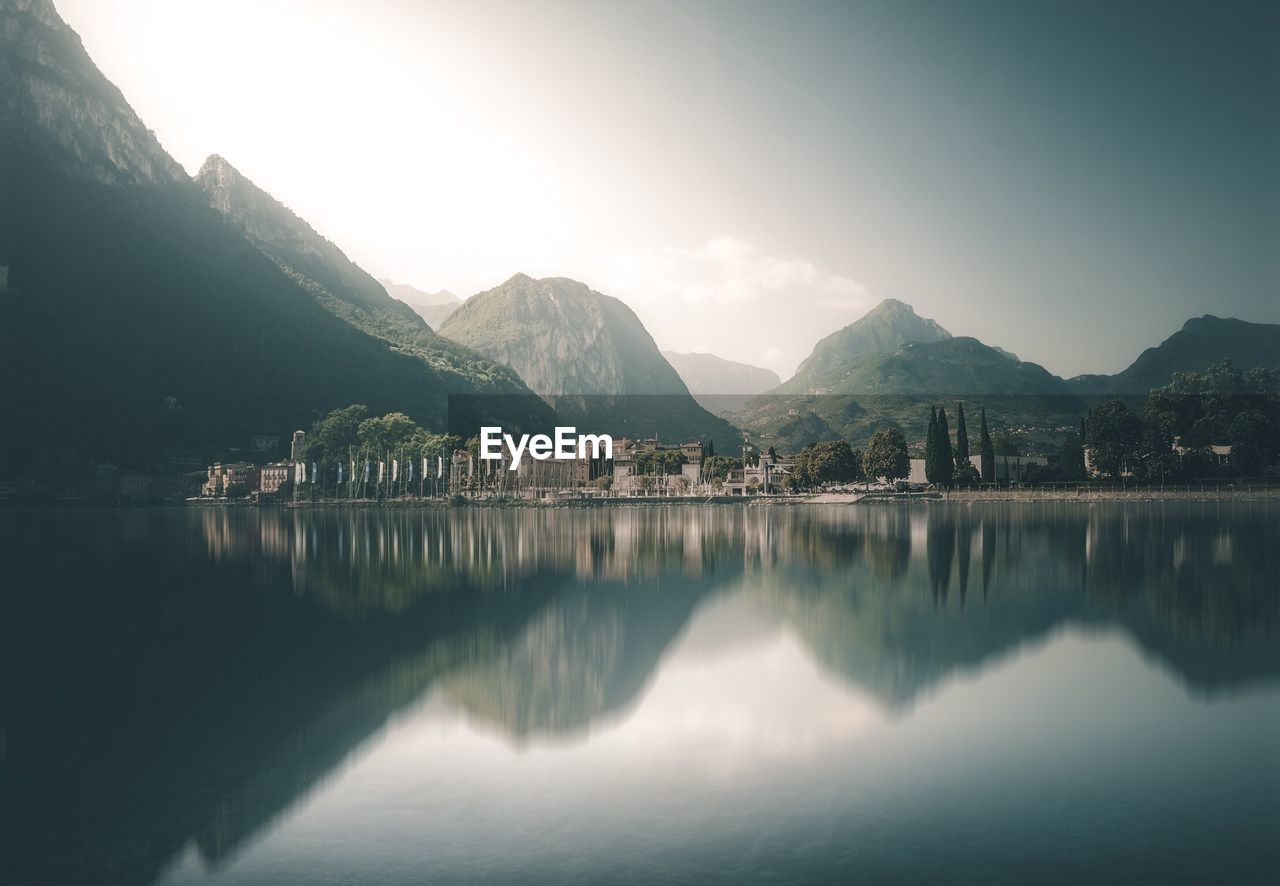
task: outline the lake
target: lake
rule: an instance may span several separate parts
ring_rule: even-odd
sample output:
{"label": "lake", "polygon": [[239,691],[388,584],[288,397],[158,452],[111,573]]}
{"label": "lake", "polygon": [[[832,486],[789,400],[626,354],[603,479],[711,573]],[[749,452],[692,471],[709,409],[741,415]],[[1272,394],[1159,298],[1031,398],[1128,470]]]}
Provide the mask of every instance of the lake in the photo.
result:
{"label": "lake", "polygon": [[0,512],[4,678],[0,709],[0,882],[78,884],[761,883],[880,881],[1023,882],[1275,882],[1280,870],[1280,504],[1263,501],[506,510],[302,511],[238,509]]}

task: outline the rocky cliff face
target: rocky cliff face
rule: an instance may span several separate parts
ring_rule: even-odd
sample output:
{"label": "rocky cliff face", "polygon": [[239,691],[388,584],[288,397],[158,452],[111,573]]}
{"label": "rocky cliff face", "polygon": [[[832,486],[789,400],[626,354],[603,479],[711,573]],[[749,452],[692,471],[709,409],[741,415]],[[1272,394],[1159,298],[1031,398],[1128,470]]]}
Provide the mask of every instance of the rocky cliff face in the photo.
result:
{"label": "rocky cliff face", "polygon": [[0,127],[6,140],[12,139],[46,155],[61,171],[114,186],[184,182],[189,179],[179,164],[171,158],[130,107],[118,89],[104,78],[84,49],[79,37],[64,23],[48,0],[0,0]]}
{"label": "rocky cliff face", "polygon": [[563,278],[536,280],[519,273],[499,287],[471,297],[441,325],[440,334],[513,368],[534,392],[549,399],[563,420],[597,431],[635,438],[659,435],[665,441],[736,440],[741,432],[695,402],[677,373],[664,358],[638,317],[620,300],[598,293],[581,283]]}
{"label": "rocky cliff face", "polygon": [[595,292],[582,283],[564,278],[534,280],[520,273],[499,287],[472,297],[441,326],[441,334],[514,368],[536,393],[550,395],[688,395],[687,388],[663,357],[644,326],[630,309],[617,299]]}

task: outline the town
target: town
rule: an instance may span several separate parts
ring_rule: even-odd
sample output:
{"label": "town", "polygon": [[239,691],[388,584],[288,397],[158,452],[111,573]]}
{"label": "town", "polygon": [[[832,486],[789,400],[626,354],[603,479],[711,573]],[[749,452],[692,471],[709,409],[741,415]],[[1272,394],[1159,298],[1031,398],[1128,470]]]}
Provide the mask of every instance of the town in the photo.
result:
{"label": "town", "polygon": [[0,506],[183,503],[301,504],[330,502],[673,501],[740,501],[746,498],[808,500],[823,494],[896,495],[1086,484],[1094,491],[1197,484],[1273,486],[1280,457],[1280,442],[1269,430],[1280,411],[1270,372],[1243,374],[1226,364],[1204,373],[1182,373],[1175,384],[1151,391],[1139,411],[1114,396],[1092,404],[1076,428],[1054,428],[1047,444],[1042,430],[1005,425],[978,403],[977,432],[972,434],[963,402],[928,406],[925,436],[908,441],[899,426],[887,423],[859,448],[844,439],[819,440],[785,453],[765,439],[736,438],[720,453],[715,439],[666,441],[658,434],[638,439],[572,434],[564,427],[560,446],[550,437],[535,450],[546,458],[527,458],[540,436],[501,444],[490,426],[488,439],[433,433],[399,412],[374,417],[362,404],[340,408],[292,434],[283,453],[279,436],[262,433],[206,462],[198,452],[168,452],[165,462],[144,471],[119,469],[108,461],[89,461],[69,446],[40,453],[17,479],[0,481]]}

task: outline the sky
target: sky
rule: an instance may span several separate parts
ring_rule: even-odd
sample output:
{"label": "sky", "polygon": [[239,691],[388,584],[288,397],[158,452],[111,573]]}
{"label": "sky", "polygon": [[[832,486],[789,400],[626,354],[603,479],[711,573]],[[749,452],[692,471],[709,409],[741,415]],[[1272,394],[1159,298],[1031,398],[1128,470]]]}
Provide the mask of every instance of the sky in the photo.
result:
{"label": "sky", "polygon": [[290,0],[55,0],[59,11],[165,147],[191,172],[217,152],[330,238],[373,275],[470,296],[516,274],[572,277],[629,303],[664,350],[711,352],[789,375],[817,341],[891,296],[959,335],[973,335],[1063,375],[1117,371],[1193,317],[1207,313],[1280,323],[1280,4],[894,0],[890,2],[713,2]]}

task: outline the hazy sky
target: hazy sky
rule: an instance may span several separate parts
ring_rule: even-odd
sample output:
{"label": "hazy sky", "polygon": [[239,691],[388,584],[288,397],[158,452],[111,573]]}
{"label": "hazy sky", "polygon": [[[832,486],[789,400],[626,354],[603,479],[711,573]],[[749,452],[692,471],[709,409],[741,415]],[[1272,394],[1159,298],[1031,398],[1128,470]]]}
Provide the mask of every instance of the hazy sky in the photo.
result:
{"label": "hazy sky", "polygon": [[373,274],[467,295],[498,284],[515,272],[574,277],[630,303],[664,349],[702,349],[789,373],[818,340],[884,297],[902,298],[955,333],[975,335],[1063,374],[1117,370],[1197,314],[1280,322],[1280,3],[778,2],[413,2],[401,0],[57,0],[58,9],[166,147],[192,172],[215,151],[295,210]]}

